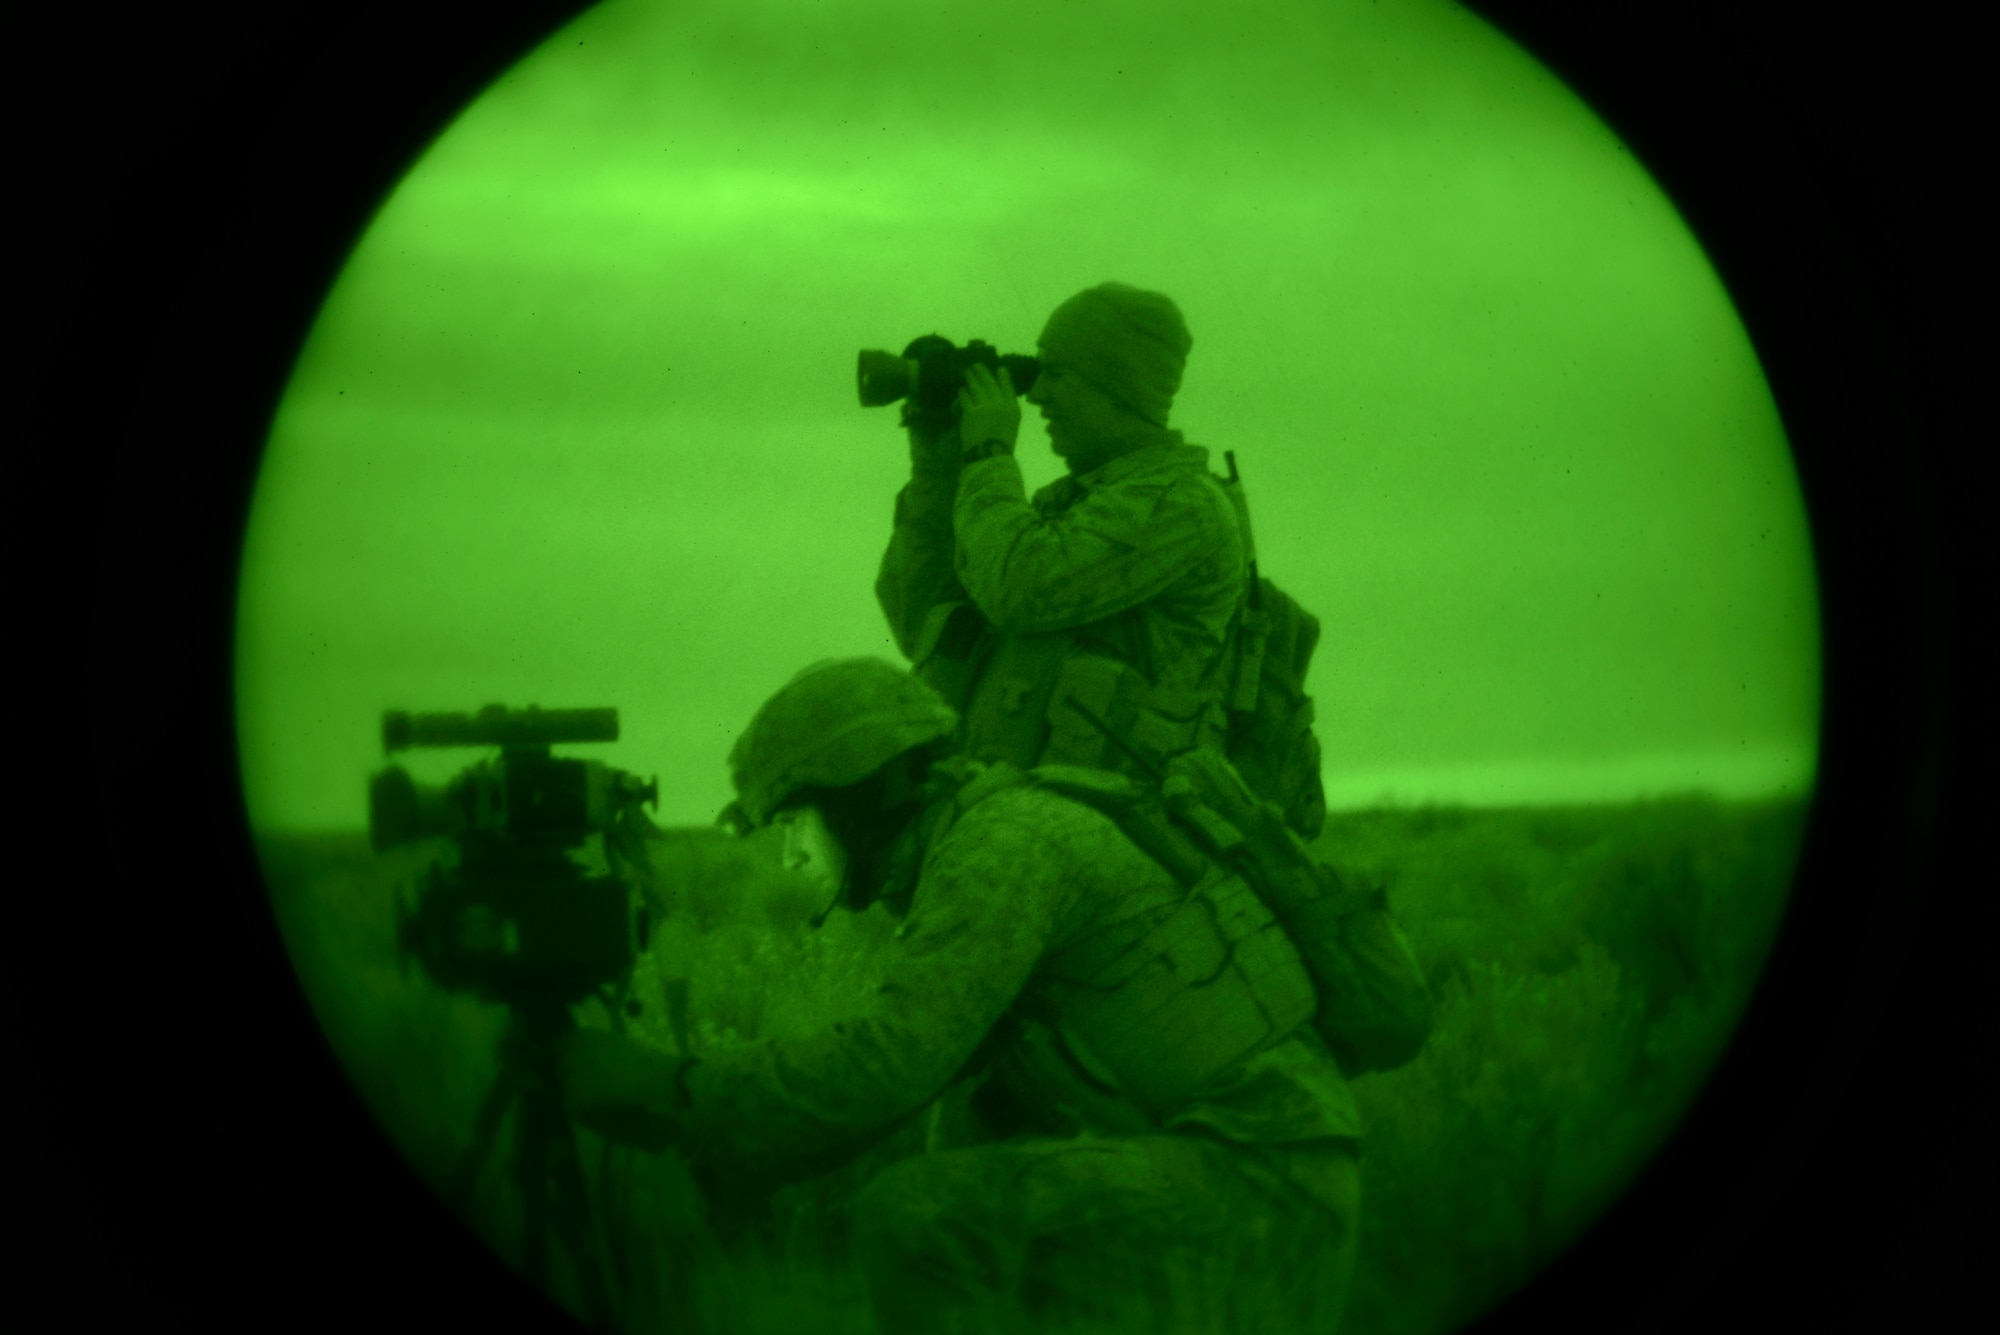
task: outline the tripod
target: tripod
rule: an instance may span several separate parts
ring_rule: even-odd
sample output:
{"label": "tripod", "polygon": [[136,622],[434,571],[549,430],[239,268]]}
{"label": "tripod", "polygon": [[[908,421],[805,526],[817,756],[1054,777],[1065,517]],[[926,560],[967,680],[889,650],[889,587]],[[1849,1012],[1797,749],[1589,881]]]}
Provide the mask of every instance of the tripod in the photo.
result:
{"label": "tripod", "polygon": [[510,1108],[517,1112],[511,1169],[524,1206],[523,1272],[528,1281],[545,1292],[551,1231],[574,1263],[587,1320],[602,1331],[617,1329],[603,1247],[593,1222],[574,1130],[561,1104],[554,1059],[554,1043],[576,1024],[566,1004],[551,1001],[511,1002],[508,1023],[497,1049],[499,1072],[479,1111],[470,1145],[450,1184],[451,1201],[462,1213]]}

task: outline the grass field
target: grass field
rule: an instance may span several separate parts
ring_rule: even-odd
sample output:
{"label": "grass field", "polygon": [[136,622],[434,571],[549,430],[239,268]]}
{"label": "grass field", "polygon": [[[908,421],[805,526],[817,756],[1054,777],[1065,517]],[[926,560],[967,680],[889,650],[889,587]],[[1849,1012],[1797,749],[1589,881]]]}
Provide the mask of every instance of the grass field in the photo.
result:
{"label": "grass field", "polygon": [[[1577,1236],[1665,1139],[1729,1037],[1776,929],[1804,828],[1803,802],[1728,803],[1695,798],[1612,807],[1376,810],[1331,816],[1320,849],[1334,863],[1388,877],[1394,906],[1440,1003],[1433,1039],[1413,1064],[1355,1082],[1369,1123],[1361,1258],[1346,1328],[1355,1335],[1432,1335],[1455,1328],[1504,1297]],[[393,886],[413,880],[435,848],[371,857],[361,834],[269,834],[260,843],[279,921],[328,1037],[392,1137],[426,1178],[441,1187],[461,1154],[488,1081],[502,1013],[401,973],[393,948]],[[805,928],[818,904],[775,866],[769,845],[701,831],[664,831],[654,843],[665,916],[634,976],[633,994],[647,1003],[631,1028],[646,1041],[673,1048],[676,1029],[657,998],[685,992],[685,1035],[697,1051],[821,1023],[849,1005],[888,924],[880,914],[834,916],[818,933]],[[857,1283],[828,1242],[843,1192],[924,1141],[919,1123],[837,1175],[781,1192],[759,1245],[727,1248],[702,1221],[697,1196],[672,1157],[613,1152],[583,1138],[601,1213],[614,1220],[629,1276],[629,1326],[756,1334],[807,1328],[865,1334],[873,1329]],[[497,1169],[484,1174],[467,1220],[503,1255],[518,1256],[519,1206]],[[574,1304],[574,1282],[560,1271],[551,1284]]]}

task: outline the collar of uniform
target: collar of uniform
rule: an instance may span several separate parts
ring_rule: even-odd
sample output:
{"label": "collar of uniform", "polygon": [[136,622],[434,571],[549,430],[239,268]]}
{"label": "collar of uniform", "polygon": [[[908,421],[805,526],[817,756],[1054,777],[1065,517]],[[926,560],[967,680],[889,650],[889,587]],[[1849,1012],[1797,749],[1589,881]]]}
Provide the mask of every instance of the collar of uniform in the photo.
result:
{"label": "collar of uniform", "polygon": [[1087,474],[1075,477],[1077,486],[1089,489],[1121,481],[1147,473],[1172,468],[1196,467],[1207,468],[1208,452],[1205,447],[1186,444],[1180,430],[1163,431],[1158,441],[1116,458]]}

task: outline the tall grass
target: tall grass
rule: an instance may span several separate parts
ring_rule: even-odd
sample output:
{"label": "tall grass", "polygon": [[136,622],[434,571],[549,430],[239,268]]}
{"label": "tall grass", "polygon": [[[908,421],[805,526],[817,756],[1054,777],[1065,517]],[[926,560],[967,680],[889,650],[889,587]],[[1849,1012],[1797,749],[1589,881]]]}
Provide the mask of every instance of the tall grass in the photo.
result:
{"label": "tall grass", "polygon": [[1428,973],[1440,1009],[1431,1042],[1411,1065],[1355,1082],[1368,1123],[1362,1251],[1347,1327],[1371,1335],[1422,1335],[1454,1328],[1493,1305],[1569,1244],[1624,1187],[1667,1136],[1718,1056],[1747,1000],[1778,923],[1804,827],[1800,803],[1731,804],[1690,799],[1614,808],[1386,811],[1335,817],[1320,843],[1326,856],[1393,877],[1392,903]]}
{"label": "tall grass", "polygon": [[[1430,1335],[1456,1327],[1498,1301],[1577,1236],[1659,1147],[1715,1060],[1746,1001],[1781,914],[1804,823],[1800,803],[1726,804],[1695,798],[1618,807],[1388,810],[1333,815],[1318,847],[1334,863],[1381,876],[1438,998],[1437,1029],[1409,1066],[1355,1082],[1368,1125],[1361,1256],[1345,1329],[1362,1335]],[[389,1133],[425,1178],[441,1188],[461,1154],[487,1083],[502,1013],[400,973],[393,949],[391,886],[412,879],[435,848],[371,858],[360,835],[281,835],[261,842],[271,891],[303,983],[336,1050]],[[863,1292],[844,1252],[845,1206],[853,1191],[888,1163],[953,1136],[963,1110],[950,1100],[835,1174],[777,1192],[756,1215],[723,1228],[674,1157],[611,1150],[582,1133],[596,1205],[626,1266],[626,1327],[714,1332],[873,1331]],[[882,913],[831,916],[817,933],[806,922],[823,905],[778,867],[768,843],[730,841],[710,831],[663,831],[653,845],[660,926],[634,974],[629,1032],[662,1048],[709,1050],[818,1025],[856,1005],[892,925]],[[505,1137],[470,1206],[468,1222],[502,1255],[518,1260],[519,1205],[499,1168]],[[1138,1314],[1125,1329],[1224,1330],[1214,1296],[1196,1282],[1169,1313]],[[575,1277],[559,1266],[550,1286],[575,1309]],[[1018,1313],[993,1312],[993,1331],[1021,1329]],[[602,1008],[586,1007],[585,1023],[610,1023]]]}

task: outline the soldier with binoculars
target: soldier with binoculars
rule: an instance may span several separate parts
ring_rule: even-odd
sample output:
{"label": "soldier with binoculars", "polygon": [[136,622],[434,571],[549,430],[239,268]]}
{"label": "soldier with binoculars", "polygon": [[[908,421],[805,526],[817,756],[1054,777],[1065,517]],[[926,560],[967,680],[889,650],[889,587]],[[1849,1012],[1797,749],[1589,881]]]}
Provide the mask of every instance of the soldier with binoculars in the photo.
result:
{"label": "soldier with binoculars", "polygon": [[[997,357],[982,343],[958,351],[939,338],[912,343],[905,373],[885,354],[863,354],[862,402],[906,395],[903,416],[911,447],[912,475],[897,499],[893,530],[875,589],[898,644],[923,679],[964,715],[962,743],[974,759],[1018,764],[1067,763],[1126,770],[1129,744],[1155,756],[1224,745],[1232,628],[1247,586],[1248,544],[1232,502],[1207,465],[1208,453],[1167,426],[1192,340],[1177,306],[1165,295],[1107,281],[1059,305],[1041,333],[1037,358]],[[1069,474],[1029,498],[1014,452],[1021,419],[1018,393],[1039,410]],[[1084,702],[1115,737],[1062,707],[1071,698]]]}

